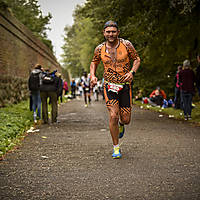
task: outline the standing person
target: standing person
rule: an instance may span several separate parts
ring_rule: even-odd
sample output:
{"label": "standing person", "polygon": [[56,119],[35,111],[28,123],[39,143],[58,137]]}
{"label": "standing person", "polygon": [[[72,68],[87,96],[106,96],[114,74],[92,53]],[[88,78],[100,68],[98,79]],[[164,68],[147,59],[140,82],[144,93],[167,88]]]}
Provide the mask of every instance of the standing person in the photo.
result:
{"label": "standing person", "polygon": [[72,98],[76,98],[76,83],[74,79],[72,79],[71,86],[71,90]]}
{"label": "standing person", "polygon": [[182,66],[178,66],[177,71],[175,78],[175,96],[174,100],[175,106],[176,109],[180,109],[181,107],[181,100],[180,91],[180,87],[179,74],[182,69]]}
{"label": "standing person", "polygon": [[32,106],[34,122],[37,123],[37,116],[40,120],[41,116],[41,103],[40,92],[40,88],[42,73],[42,66],[38,64],[36,64],[33,70],[30,75],[29,80],[28,78],[28,83],[29,89],[31,93]]}
{"label": "standing person", "polygon": [[191,120],[192,104],[192,100],[193,96],[195,93],[195,85],[194,87],[195,79],[195,75],[192,69],[190,69],[190,62],[189,60],[185,60],[183,63],[183,70],[181,70],[179,76],[181,92],[181,96],[183,104],[183,106],[184,116],[185,120]]}
{"label": "standing person", "polygon": [[197,62],[198,62],[196,70],[196,85],[198,90],[199,98],[200,96],[200,55],[198,52],[197,57]]}
{"label": "standing person", "polygon": [[63,90],[63,81],[60,73],[55,74],[57,75],[59,82],[58,96],[58,102],[60,97],[60,101],[62,104],[63,100],[62,98]]}
{"label": "standing person", "polygon": [[[136,72],[139,67],[140,63],[140,59],[135,49],[130,41],[118,38],[120,31],[119,31],[117,23],[113,21],[107,21],[104,26],[103,34],[106,41],[101,44],[97,46],[94,52],[94,56],[90,66],[91,82],[92,87],[97,84],[97,78],[95,75],[98,65],[102,60],[104,67],[104,94],[106,103],[109,113],[109,126],[112,139],[113,143],[113,151],[112,158],[121,158],[121,152],[119,146],[119,138],[123,137],[124,131],[124,125],[130,123],[131,118],[132,96],[131,83]],[[130,66],[130,61],[133,60],[133,67]]]}
{"label": "standing person", "polygon": [[42,83],[40,89],[41,98],[42,104],[42,114],[44,123],[46,124],[49,122],[48,115],[48,106],[47,101],[49,97],[51,100],[51,122],[53,123],[57,122],[57,101],[59,86],[59,80],[57,76],[52,75],[49,71],[50,70],[47,70],[43,73],[42,78]]}
{"label": "standing person", "polygon": [[63,85],[64,95],[67,95],[69,90],[68,88],[68,84],[66,80],[65,79]]}
{"label": "standing person", "polygon": [[91,92],[90,87],[90,76],[86,74],[88,73],[84,72],[83,74],[82,81],[82,86],[84,95],[85,107],[88,107],[88,102],[89,104],[91,103],[91,99],[90,92]]}

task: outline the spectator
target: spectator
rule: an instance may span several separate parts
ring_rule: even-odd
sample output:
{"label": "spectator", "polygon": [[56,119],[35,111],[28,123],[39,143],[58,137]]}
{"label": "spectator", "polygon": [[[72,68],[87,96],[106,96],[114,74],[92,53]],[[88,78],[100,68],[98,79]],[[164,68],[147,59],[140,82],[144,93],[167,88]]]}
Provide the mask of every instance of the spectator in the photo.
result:
{"label": "spectator", "polygon": [[197,62],[198,62],[196,70],[196,85],[198,90],[199,98],[200,96],[200,55],[198,52],[197,57]]}
{"label": "spectator", "polygon": [[33,114],[34,122],[37,123],[37,116],[40,120],[41,116],[41,106],[40,89],[42,73],[42,69],[41,65],[37,64],[36,64],[33,70],[30,75],[28,82],[29,89],[31,93],[31,98],[32,102],[31,107],[33,111]]}
{"label": "spectator", "polygon": [[180,87],[179,74],[182,69],[182,66],[178,66],[177,71],[175,78],[175,96],[174,100],[175,106],[174,108],[179,109],[181,108],[181,102],[180,91]]}
{"label": "spectator", "polygon": [[68,86],[68,84],[66,80],[64,80],[63,86],[64,94],[67,95],[69,91]]}
{"label": "spectator", "polygon": [[59,86],[59,80],[57,76],[53,76],[50,72],[49,74],[49,70],[45,70],[42,77],[42,84],[40,88],[41,93],[42,109],[42,114],[45,125],[47,123],[49,123],[48,114],[48,108],[47,101],[49,97],[51,100],[51,122],[53,123],[57,122],[57,98]]}
{"label": "spectator", "polygon": [[74,79],[72,79],[71,86],[71,92],[72,98],[76,98],[76,83]]}
{"label": "spectator", "polygon": [[135,101],[142,101],[143,97],[142,92],[142,90],[140,89],[135,97]]}
{"label": "spectator", "polygon": [[185,60],[183,63],[183,67],[184,69],[180,71],[179,77],[180,83],[181,92],[181,96],[183,104],[184,117],[186,121],[191,119],[192,105],[192,98],[195,93],[195,89],[194,85],[195,81],[195,75],[192,69],[190,69],[190,62],[189,60]]}
{"label": "spectator", "polygon": [[61,74],[59,73],[55,74],[57,75],[59,82],[58,96],[58,102],[60,97],[61,104],[63,101],[62,101],[63,87],[63,81],[61,77]]}
{"label": "spectator", "polygon": [[150,103],[153,105],[157,105],[162,106],[163,104],[163,100],[166,99],[166,95],[163,89],[162,91],[159,86],[150,94]]}

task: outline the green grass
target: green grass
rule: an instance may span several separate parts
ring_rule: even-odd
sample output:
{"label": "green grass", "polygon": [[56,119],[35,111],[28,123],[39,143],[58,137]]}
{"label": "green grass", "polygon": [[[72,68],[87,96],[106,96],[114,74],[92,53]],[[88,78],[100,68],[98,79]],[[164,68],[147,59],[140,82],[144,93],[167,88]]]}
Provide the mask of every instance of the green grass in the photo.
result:
{"label": "green grass", "polygon": [[33,115],[31,111],[29,109],[29,103],[30,102],[26,101],[21,102],[21,103],[5,107],[6,108],[0,108],[0,157],[13,148],[24,136],[25,131],[33,124]]}
{"label": "green grass", "polygon": [[[21,139],[24,138],[26,132],[33,124],[33,114],[29,109],[29,101],[24,101],[18,104],[10,105],[6,106],[8,107],[0,108],[0,158],[7,152],[20,143]],[[63,103],[67,102],[68,98],[63,96]],[[51,105],[48,105],[48,111],[50,114],[51,110]],[[60,99],[58,103],[59,105],[60,103]],[[50,115],[49,113],[49,117],[50,119]]]}
{"label": "green grass", "polygon": [[[142,102],[140,101],[133,101],[133,104],[137,105],[144,109],[148,109],[151,110],[168,115],[170,116],[168,117],[172,117],[173,115],[173,118],[178,119],[184,120],[184,118],[183,111],[179,109],[175,109],[171,107],[169,108],[162,109],[158,107],[154,107],[149,105],[150,104],[142,104]],[[195,124],[200,125],[200,102],[195,102],[195,108],[192,109],[192,120],[189,121],[195,123],[197,123]]]}

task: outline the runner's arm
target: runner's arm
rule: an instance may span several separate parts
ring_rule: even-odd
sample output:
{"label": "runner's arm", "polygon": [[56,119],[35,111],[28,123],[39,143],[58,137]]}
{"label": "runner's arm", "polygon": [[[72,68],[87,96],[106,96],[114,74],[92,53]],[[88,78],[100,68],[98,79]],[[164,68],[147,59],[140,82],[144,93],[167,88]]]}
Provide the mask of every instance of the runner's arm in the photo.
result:
{"label": "runner's arm", "polygon": [[125,77],[124,82],[131,82],[133,79],[134,75],[137,71],[140,65],[140,58],[137,56],[133,63],[133,67],[132,67],[131,71],[126,74],[125,73]]}
{"label": "runner's arm", "polygon": [[98,66],[98,64],[93,62],[91,62],[90,69],[90,73],[91,81],[90,79],[91,85],[92,87],[97,84],[97,80],[98,80],[96,76],[96,70]]}
{"label": "runner's arm", "polygon": [[90,78],[91,86],[93,87],[97,84],[97,80],[98,80],[96,76],[96,70],[100,62],[101,58],[99,53],[101,50],[101,45],[100,45],[96,47],[94,52],[94,56],[91,63],[90,68]]}

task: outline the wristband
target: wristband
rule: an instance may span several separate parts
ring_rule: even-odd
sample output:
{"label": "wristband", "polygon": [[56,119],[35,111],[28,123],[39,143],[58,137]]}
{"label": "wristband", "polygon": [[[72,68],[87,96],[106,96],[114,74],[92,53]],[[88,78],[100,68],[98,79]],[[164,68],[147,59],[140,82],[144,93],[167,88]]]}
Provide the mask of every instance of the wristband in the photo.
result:
{"label": "wristband", "polygon": [[132,70],[129,72],[131,72],[133,76],[134,76],[136,72]]}

